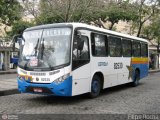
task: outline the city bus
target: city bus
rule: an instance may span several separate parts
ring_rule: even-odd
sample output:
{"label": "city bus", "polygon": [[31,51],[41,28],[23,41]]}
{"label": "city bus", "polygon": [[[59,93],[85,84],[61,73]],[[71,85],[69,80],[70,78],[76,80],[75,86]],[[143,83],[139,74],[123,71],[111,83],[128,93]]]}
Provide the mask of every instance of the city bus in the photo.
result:
{"label": "city bus", "polygon": [[138,85],[140,80],[148,75],[148,44],[147,40],[140,38],[112,31],[81,23],[59,23],[55,24],[50,24],[37,26],[26,29],[23,33],[22,37],[19,42],[20,44],[20,54],[17,71],[18,71],[18,90],[22,93],[28,93],[59,96],[73,96],[82,94],[87,93],[92,98],[96,97],[100,94],[101,90],[107,88],[123,84],[129,83],[134,86]]}

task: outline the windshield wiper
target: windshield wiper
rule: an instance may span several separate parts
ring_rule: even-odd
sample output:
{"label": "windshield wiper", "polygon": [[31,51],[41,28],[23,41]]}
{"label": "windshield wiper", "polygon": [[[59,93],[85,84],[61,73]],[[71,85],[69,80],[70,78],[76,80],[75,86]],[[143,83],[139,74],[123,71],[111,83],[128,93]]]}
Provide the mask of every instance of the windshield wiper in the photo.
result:
{"label": "windshield wiper", "polygon": [[44,40],[43,38],[41,49],[41,59],[43,59],[44,51],[45,47],[44,46]]}
{"label": "windshield wiper", "polygon": [[39,38],[38,37],[37,43],[34,49],[35,49],[35,57],[37,55],[38,47],[40,40],[39,42]]}

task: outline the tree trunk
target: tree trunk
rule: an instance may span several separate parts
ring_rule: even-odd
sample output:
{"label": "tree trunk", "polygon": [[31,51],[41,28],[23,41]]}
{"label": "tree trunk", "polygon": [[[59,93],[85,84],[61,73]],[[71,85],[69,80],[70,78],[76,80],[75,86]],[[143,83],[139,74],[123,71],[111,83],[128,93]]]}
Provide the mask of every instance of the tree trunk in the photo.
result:
{"label": "tree trunk", "polygon": [[140,22],[138,31],[137,36],[138,38],[140,35],[141,31],[143,23],[144,22]]}
{"label": "tree trunk", "polygon": [[6,35],[7,32],[7,26],[5,24],[4,31]]}
{"label": "tree trunk", "polygon": [[113,22],[111,22],[111,27],[110,25],[109,30],[112,30],[115,23]]}
{"label": "tree trunk", "polygon": [[65,18],[65,22],[68,22],[69,20],[70,11],[71,7],[71,0],[68,0],[68,5],[67,12]]}

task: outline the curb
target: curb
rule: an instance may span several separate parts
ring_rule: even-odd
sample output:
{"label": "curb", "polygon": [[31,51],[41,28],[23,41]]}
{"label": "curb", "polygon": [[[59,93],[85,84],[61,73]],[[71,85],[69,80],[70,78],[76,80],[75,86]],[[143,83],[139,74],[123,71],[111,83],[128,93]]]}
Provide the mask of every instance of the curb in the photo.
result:
{"label": "curb", "polygon": [[12,89],[8,90],[0,91],[0,96],[4,96],[9,95],[21,93],[17,90],[19,89]]}
{"label": "curb", "polygon": [[156,70],[153,70],[149,71],[149,73],[153,73],[160,72],[160,69]]}
{"label": "curb", "polygon": [[16,71],[11,72],[5,71],[1,72],[0,71],[0,75],[9,74],[16,74],[18,72]]}

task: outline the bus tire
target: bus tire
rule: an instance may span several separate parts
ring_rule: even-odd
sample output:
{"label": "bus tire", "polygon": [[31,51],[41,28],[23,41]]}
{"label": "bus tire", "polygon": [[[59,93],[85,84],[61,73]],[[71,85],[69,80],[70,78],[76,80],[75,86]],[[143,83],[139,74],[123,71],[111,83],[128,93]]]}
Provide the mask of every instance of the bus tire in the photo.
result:
{"label": "bus tire", "polygon": [[137,70],[136,69],[134,79],[132,83],[132,86],[135,87],[139,85],[140,76],[140,72]]}
{"label": "bus tire", "polygon": [[89,93],[89,97],[92,98],[98,97],[100,93],[101,89],[101,81],[99,76],[95,75],[92,79],[91,88],[91,92]]}

